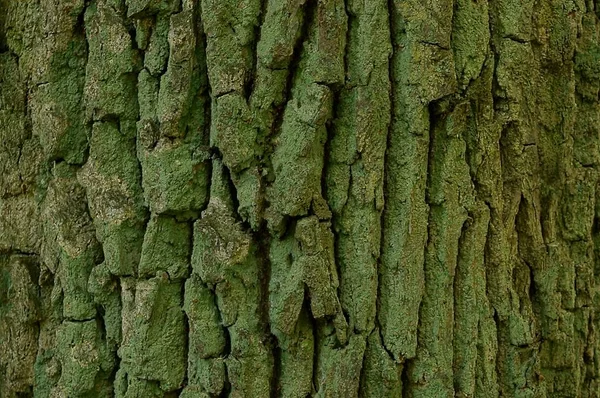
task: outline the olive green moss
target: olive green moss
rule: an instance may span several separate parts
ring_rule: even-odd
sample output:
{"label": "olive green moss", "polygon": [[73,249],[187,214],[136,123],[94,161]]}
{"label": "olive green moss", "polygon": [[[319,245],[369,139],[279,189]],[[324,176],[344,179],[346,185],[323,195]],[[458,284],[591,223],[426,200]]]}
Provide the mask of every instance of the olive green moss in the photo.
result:
{"label": "olive green moss", "polygon": [[600,4],[591,0],[368,0],[0,0],[0,397],[212,398],[313,397],[600,397],[599,295],[600,255]]}

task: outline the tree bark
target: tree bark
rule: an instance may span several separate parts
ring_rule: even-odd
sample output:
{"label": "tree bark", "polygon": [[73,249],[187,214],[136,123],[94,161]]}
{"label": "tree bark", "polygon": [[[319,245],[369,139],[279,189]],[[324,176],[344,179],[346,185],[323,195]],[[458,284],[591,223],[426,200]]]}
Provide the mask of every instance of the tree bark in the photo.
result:
{"label": "tree bark", "polygon": [[0,0],[0,397],[431,397],[599,397],[600,359],[600,2],[589,0]]}

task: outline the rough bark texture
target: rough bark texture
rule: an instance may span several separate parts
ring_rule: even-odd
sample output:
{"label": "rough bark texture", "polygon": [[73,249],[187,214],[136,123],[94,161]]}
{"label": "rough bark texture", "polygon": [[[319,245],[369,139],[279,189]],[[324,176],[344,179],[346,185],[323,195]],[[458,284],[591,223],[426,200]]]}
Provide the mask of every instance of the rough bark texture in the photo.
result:
{"label": "rough bark texture", "polygon": [[150,397],[598,397],[600,393],[600,2],[591,0],[0,0],[0,397]]}

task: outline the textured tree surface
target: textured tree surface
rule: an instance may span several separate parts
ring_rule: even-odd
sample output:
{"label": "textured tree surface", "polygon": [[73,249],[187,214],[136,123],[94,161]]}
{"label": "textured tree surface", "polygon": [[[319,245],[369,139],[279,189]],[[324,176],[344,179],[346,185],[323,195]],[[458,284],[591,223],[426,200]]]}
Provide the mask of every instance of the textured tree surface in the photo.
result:
{"label": "textured tree surface", "polygon": [[0,0],[0,397],[258,397],[599,397],[600,391],[600,2],[593,0]]}

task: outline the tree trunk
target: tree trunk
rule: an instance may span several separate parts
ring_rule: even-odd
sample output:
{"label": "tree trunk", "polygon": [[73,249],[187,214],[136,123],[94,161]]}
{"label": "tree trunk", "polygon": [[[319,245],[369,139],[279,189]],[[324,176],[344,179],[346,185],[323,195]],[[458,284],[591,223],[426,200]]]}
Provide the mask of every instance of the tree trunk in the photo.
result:
{"label": "tree trunk", "polygon": [[599,397],[600,360],[600,2],[589,0],[0,0],[0,397],[443,397]]}

